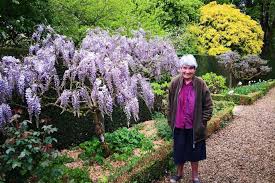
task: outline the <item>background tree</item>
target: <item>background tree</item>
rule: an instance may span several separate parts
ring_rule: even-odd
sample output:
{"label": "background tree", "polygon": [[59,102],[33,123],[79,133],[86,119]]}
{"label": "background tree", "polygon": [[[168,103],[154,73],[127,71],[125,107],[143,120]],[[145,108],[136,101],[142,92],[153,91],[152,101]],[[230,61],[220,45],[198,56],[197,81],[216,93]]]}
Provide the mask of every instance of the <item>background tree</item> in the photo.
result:
{"label": "background tree", "polygon": [[198,9],[204,4],[199,0],[158,0],[157,2],[156,0],[157,7],[161,8],[162,12],[160,18],[159,16],[160,21],[163,26],[164,29],[167,30],[173,31],[174,29],[187,27],[186,26],[191,22],[197,22],[199,19],[199,13]]}
{"label": "background tree", "polygon": [[31,0],[33,1],[25,0],[1,0],[0,3],[0,47],[7,46],[23,47],[29,44],[29,41],[34,29],[35,25],[48,22],[49,18],[49,11],[48,0],[43,1],[39,0]]}
{"label": "background tree", "polygon": [[[252,19],[257,20],[261,25],[264,32],[264,46],[263,51],[268,51],[271,46],[271,41],[270,41],[274,35],[275,25],[275,1],[271,0],[217,0],[216,2],[220,4],[224,3],[229,4],[233,4],[237,6],[242,12],[252,17]],[[204,0],[205,5],[213,0]]]}
{"label": "background tree", "polygon": [[80,1],[66,0],[50,0],[51,11],[52,19],[52,26],[61,34],[63,34],[73,38],[78,44],[85,35],[88,28],[92,28],[99,27],[113,31],[119,29],[123,34],[130,35],[132,30],[136,30],[142,28],[146,31],[150,32],[154,35],[164,35],[165,31],[164,30],[158,21],[158,14],[160,14],[160,9],[156,7],[155,3],[150,1],[118,0],[101,1],[95,0],[84,0]]}
{"label": "background tree", "polygon": [[213,55],[224,53],[230,51],[237,51],[242,54],[257,54],[261,53],[261,49],[263,45],[263,32],[260,25],[256,21],[252,20],[249,16],[242,13],[237,8],[232,5],[220,5],[215,2],[211,2],[201,8],[201,16],[199,26],[200,32],[197,34],[198,38],[198,49],[199,53]]}

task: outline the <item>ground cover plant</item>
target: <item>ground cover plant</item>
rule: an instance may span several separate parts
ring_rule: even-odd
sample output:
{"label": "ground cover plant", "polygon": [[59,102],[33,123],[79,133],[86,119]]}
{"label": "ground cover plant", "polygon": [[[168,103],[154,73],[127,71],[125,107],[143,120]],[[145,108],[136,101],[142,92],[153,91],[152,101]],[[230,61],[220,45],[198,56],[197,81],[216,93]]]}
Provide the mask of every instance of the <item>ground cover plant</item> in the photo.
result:
{"label": "ground cover plant", "polygon": [[253,82],[251,83],[250,81],[248,85],[238,86],[234,88],[230,89],[223,90],[221,93],[222,94],[232,94],[247,95],[251,93],[257,92],[261,92],[266,93],[270,87],[270,83],[273,81],[271,80],[267,81],[265,81]]}

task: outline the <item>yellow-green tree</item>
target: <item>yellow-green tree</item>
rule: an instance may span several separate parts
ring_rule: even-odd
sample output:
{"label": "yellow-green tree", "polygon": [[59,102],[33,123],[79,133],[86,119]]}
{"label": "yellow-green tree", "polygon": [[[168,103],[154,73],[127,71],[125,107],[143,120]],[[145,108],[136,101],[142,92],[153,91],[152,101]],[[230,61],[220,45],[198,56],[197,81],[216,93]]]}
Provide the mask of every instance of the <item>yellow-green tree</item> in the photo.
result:
{"label": "yellow-green tree", "polygon": [[201,14],[200,20],[199,27],[195,33],[198,37],[198,50],[200,54],[216,55],[224,53],[230,51],[237,51],[242,54],[260,54],[262,49],[264,32],[262,30],[261,26],[249,16],[242,13],[233,5],[223,4],[223,5],[212,2],[200,8]]}

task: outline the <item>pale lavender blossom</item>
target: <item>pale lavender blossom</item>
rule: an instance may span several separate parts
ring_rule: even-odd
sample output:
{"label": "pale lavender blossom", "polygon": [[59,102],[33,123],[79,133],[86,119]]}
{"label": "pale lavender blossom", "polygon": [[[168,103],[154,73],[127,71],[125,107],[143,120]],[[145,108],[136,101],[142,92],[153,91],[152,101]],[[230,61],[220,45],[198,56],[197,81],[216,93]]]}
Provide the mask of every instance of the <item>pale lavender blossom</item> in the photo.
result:
{"label": "pale lavender blossom", "polygon": [[80,111],[80,98],[79,91],[75,90],[72,92],[71,99],[72,97],[72,104],[75,115],[77,114],[79,117]]}
{"label": "pale lavender blossom", "polygon": [[12,115],[11,109],[9,105],[7,104],[2,103],[0,106],[0,128],[2,128],[4,124],[9,123],[11,119]]}
{"label": "pale lavender blossom", "polygon": [[63,106],[61,107],[66,108],[69,104],[72,93],[72,92],[68,90],[64,90],[58,100],[60,101],[60,106]]}
{"label": "pale lavender blossom", "polygon": [[[113,110],[113,106],[117,104],[123,107],[129,121],[132,116],[137,121],[139,109],[137,97],[141,96],[149,107],[153,107],[154,96],[149,83],[149,79],[159,79],[163,73],[169,73],[173,74],[177,73],[176,68],[178,58],[174,49],[168,41],[161,38],[147,38],[145,31],[141,30],[135,32],[132,38],[127,37],[116,34],[113,35],[99,28],[89,31],[81,44],[80,48],[75,48],[74,42],[65,36],[55,33],[53,29],[40,24],[33,36],[35,42],[30,48],[30,54],[21,61],[12,57],[3,57],[1,65],[3,72],[1,71],[0,89],[3,91],[0,96],[0,101],[6,101],[8,96],[16,89],[19,94],[25,97],[31,119],[33,115],[37,118],[41,111],[40,97],[52,87],[56,90],[58,97],[56,104],[60,105],[65,110],[71,107],[78,116],[82,106],[89,107],[92,109],[97,108],[104,114],[111,115]],[[60,73],[59,65],[63,73]]]}
{"label": "pale lavender blossom", "polygon": [[[30,119],[30,121],[32,121],[32,117],[35,116],[37,121],[38,121],[39,114],[41,113],[41,106],[39,97],[30,89],[32,88],[27,88],[26,91],[25,96],[28,107],[28,111]],[[38,127],[38,124],[37,125]]]}

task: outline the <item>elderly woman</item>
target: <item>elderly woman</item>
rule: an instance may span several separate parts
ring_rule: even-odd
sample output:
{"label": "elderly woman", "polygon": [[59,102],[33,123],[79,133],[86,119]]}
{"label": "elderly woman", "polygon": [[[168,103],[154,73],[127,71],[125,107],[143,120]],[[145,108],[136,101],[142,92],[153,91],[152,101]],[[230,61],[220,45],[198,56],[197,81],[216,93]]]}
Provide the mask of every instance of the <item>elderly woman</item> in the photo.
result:
{"label": "elderly woman", "polygon": [[184,166],[185,162],[189,161],[191,162],[192,178],[193,183],[200,183],[198,175],[198,167],[199,161],[206,159],[206,146],[205,142],[207,121],[212,117],[213,105],[209,90],[204,81],[194,75],[198,66],[196,60],[193,55],[185,55],[180,60],[180,67],[179,72],[181,73],[172,80],[169,88],[168,103],[168,122],[173,131],[173,139],[174,141],[173,152],[174,161],[177,167],[177,174],[171,177],[170,182],[174,183],[180,181],[183,175]]}

